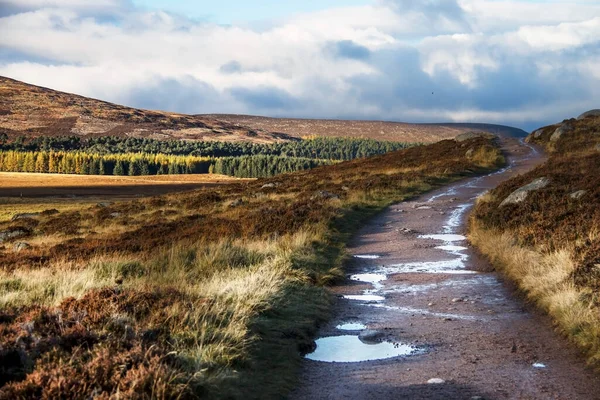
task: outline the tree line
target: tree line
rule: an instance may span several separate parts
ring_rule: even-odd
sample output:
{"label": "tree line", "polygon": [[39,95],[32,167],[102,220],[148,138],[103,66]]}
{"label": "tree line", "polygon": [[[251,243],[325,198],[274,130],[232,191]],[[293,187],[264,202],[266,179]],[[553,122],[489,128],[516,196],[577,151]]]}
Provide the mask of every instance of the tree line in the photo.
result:
{"label": "tree line", "polygon": [[31,151],[80,151],[90,154],[147,153],[186,156],[207,157],[233,157],[258,155],[336,160],[348,160],[367,157],[405,148],[416,144],[395,142],[377,141],[372,139],[352,138],[335,138],[315,137],[298,141],[263,144],[244,142],[220,142],[202,141],[160,140],[145,138],[125,138],[110,136],[91,138],[82,138],[78,136],[48,137],[39,137],[27,140],[23,137],[18,137],[11,141],[6,137],[0,137],[0,150]]}
{"label": "tree line", "polygon": [[0,172],[27,172],[96,175],[127,175],[131,176],[146,175],[177,174],[200,174],[215,173],[238,177],[251,178],[269,177],[274,175],[308,169],[323,165],[330,165],[333,161],[293,157],[269,156],[264,155],[216,158],[140,153],[104,154],[91,154],[80,151],[0,151]]}

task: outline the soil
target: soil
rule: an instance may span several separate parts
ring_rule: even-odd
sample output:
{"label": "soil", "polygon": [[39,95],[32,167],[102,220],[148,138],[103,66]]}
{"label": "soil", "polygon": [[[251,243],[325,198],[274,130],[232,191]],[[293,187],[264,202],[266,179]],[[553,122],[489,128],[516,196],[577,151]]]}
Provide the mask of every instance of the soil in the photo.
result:
{"label": "soil", "polygon": [[[353,258],[347,268],[348,280],[331,289],[339,298],[335,306],[335,316],[320,332],[320,337],[343,335],[358,335],[361,331],[341,331],[335,327],[344,323],[361,323],[378,332],[381,340],[416,346],[418,350],[412,355],[352,363],[305,360],[300,384],[292,395],[293,399],[599,399],[600,379],[588,368],[576,348],[554,331],[551,321],[523,300],[509,282],[505,282],[466,240],[447,242],[420,236],[434,234],[465,234],[466,218],[476,196],[509,178],[529,170],[543,161],[543,155],[536,148],[506,138],[503,145],[510,156],[510,168],[484,177],[466,180],[414,200],[392,206],[361,229],[348,247],[352,255],[380,256],[377,258]],[[372,294],[385,297],[383,301],[348,300],[343,295]],[[379,274],[381,281],[376,284],[350,279],[354,274]],[[435,248],[443,245],[465,246],[464,250]],[[433,378],[440,378],[444,383],[426,383]],[[352,347],[341,351],[352,352]]]}

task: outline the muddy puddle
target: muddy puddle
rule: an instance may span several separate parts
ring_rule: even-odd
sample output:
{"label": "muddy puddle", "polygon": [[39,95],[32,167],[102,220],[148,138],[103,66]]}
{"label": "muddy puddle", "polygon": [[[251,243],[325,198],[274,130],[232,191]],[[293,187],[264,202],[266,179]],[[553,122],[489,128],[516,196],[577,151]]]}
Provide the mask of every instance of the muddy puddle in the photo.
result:
{"label": "muddy puddle", "polygon": [[306,355],[306,358],[314,361],[329,362],[345,362],[349,363],[387,359],[395,357],[414,355],[420,351],[417,347],[402,343],[387,341],[382,341],[378,343],[366,343],[360,340],[358,336],[352,335],[343,335],[339,336],[324,337],[316,340],[317,347],[314,352]]}

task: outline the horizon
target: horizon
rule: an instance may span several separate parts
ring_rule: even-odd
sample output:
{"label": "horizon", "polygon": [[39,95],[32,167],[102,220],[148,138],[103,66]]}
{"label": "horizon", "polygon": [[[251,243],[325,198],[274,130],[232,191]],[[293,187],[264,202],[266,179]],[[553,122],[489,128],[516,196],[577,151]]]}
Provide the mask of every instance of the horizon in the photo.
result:
{"label": "horizon", "polygon": [[65,2],[54,0],[0,0],[0,74],[32,84],[133,107],[191,114],[238,114],[285,118],[356,120],[416,123],[484,123],[513,126],[528,131],[566,119],[600,106],[600,16],[599,1],[487,1],[329,0],[319,3],[291,1],[284,4],[265,0],[258,5],[234,1],[211,4],[188,2],[106,0],[92,4],[78,0]]}

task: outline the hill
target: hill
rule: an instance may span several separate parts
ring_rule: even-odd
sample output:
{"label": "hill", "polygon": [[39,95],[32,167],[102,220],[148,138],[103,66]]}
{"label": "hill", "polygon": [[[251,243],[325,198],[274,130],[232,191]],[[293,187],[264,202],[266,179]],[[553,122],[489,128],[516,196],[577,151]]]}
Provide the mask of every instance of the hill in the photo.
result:
{"label": "hill", "polygon": [[463,123],[415,124],[398,122],[355,120],[315,119],[281,118],[274,118],[257,116],[222,114],[211,114],[205,116],[227,122],[236,125],[247,126],[258,131],[265,131],[278,132],[298,138],[313,136],[368,138],[378,140],[428,143],[453,138],[462,133],[474,131],[483,131],[506,136],[523,137],[528,133],[520,129],[506,126],[489,124]]}
{"label": "hill", "polygon": [[108,136],[149,138],[165,140],[170,139],[217,141],[267,143],[292,139],[288,136],[264,131],[258,132],[250,128],[209,117],[137,109],[32,85],[4,77],[0,77],[0,133],[4,133],[11,137],[22,135],[27,137],[50,136],[67,136],[76,135],[84,137]]}
{"label": "hill", "polygon": [[577,344],[587,353],[592,364],[600,367],[600,118],[600,112],[589,112],[579,117],[538,129],[526,138],[527,143],[544,147],[549,155],[548,161],[530,172],[507,181],[479,200],[471,221],[471,240],[535,302],[553,317],[561,331]]}

